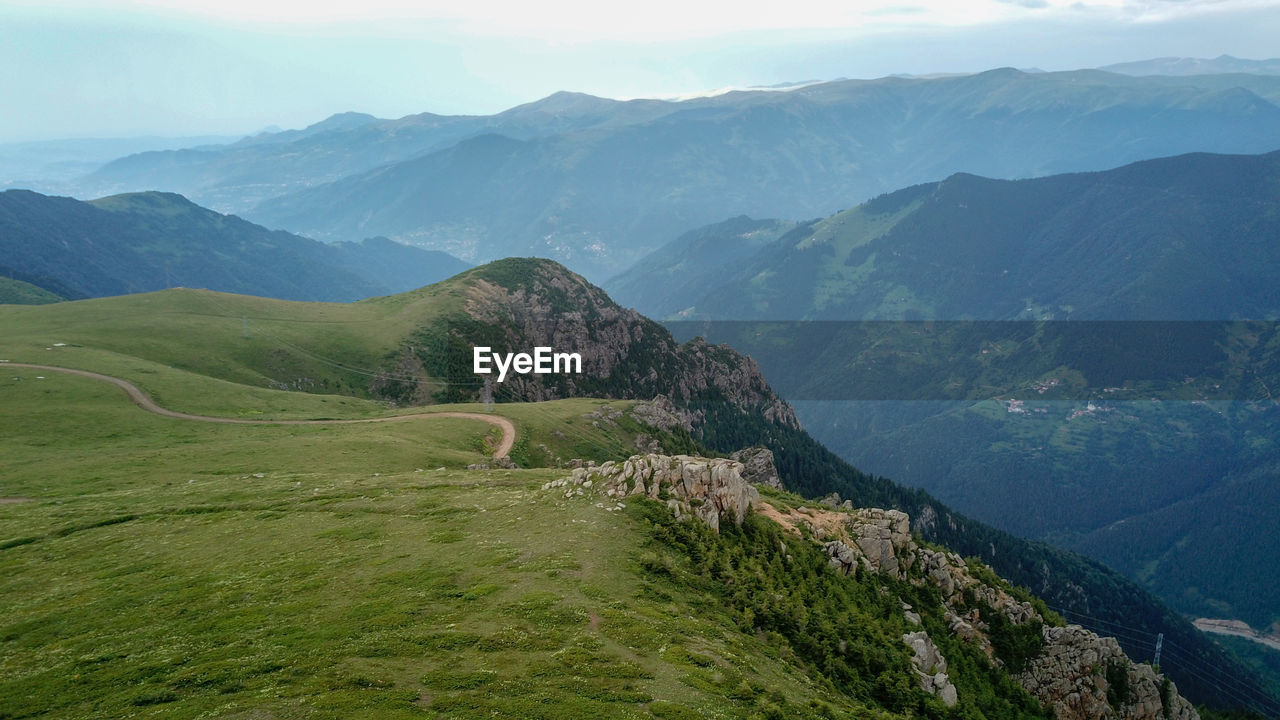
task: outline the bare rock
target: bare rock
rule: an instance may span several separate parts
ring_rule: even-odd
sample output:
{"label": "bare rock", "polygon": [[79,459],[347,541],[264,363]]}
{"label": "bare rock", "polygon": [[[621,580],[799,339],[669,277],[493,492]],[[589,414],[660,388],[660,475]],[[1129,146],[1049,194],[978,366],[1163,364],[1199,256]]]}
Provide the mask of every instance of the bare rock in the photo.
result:
{"label": "bare rock", "polygon": [[[1148,665],[1131,663],[1115,639],[1099,636],[1077,625],[1063,627],[1044,627],[1044,649],[1016,678],[1034,697],[1053,709],[1060,720],[1107,720],[1114,718],[1129,720],[1198,720],[1198,713],[1171,685],[1165,695],[1161,693],[1162,678]],[[1120,698],[1114,697],[1120,689],[1111,687],[1111,679],[1123,678],[1123,691]]]}
{"label": "bare rock", "polygon": [[922,689],[938,697],[949,707],[955,706],[958,701],[957,690],[946,674],[947,662],[927,633],[922,630],[902,635],[902,639],[913,651],[912,663],[919,682]]}
{"label": "bare rock", "polygon": [[916,546],[910,535],[908,515],[900,511],[864,508],[851,512],[845,522],[846,529],[858,548],[875,571],[905,578],[905,570],[913,565]]}
{"label": "bare rock", "polygon": [[666,396],[660,394],[651,401],[637,402],[630,411],[633,418],[660,430],[669,430],[677,427],[690,432],[693,428],[692,416],[686,411],[679,408]]}
{"label": "bare rock", "polygon": [[764,485],[777,489],[784,489],[777,471],[773,454],[769,449],[761,446],[755,446],[736,451],[730,455],[730,459],[739,462],[743,465],[742,475],[748,482],[759,485]]}
{"label": "bare rock", "polygon": [[698,518],[717,531],[721,521],[727,519],[739,525],[745,520],[746,513],[759,499],[758,490],[742,477],[743,464],[722,458],[705,458],[682,455],[672,456],[653,454],[635,455],[620,463],[607,462],[597,468],[577,468],[567,481],[584,488],[591,488],[610,497],[641,495],[655,499],[666,499],[668,505],[679,518],[690,516]]}
{"label": "bare rock", "polygon": [[658,440],[649,434],[641,432],[637,435],[634,442],[636,450],[643,454],[660,454],[663,449]]}

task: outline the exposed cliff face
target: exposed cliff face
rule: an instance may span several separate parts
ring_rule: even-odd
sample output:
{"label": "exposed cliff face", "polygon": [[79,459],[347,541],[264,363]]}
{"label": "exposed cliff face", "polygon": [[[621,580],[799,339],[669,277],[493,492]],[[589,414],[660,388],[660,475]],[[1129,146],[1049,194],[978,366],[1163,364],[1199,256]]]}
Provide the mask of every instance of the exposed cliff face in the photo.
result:
{"label": "exposed cliff face", "polygon": [[730,454],[730,459],[741,462],[744,467],[742,474],[747,481],[754,484],[763,485],[777,489],[784,489],[777,470],[773,454],[769,449],[759,446],[755,446],[736,451]]}
{"label": "exposed cliff face", "polygon": [[947,667],[946,661],[926,631],[921,630],[903,635],[903,640],[913,651],[912,663],[922,689],[937,696],[950,708],[958,703],[958,691],[946,673]]}
{"label": "exposed cliff face", "polygon": [[[1148,665],[1132,663],[1114,639],[1101,637],[1079,626],[1051,627],[1029,602],[1016,599],[1006,589],[982,580],[958,554],[919,546],[910,534],[910,522],[906,514],[896,510],[856,509],[851,512],[818,511],[818,522],[800,513],[797,519],[817,536],[830,537],[824,544],[833,565],[848,574],[857,563],[873,571],[936,587],[943,598],[943,615],[952,634],[978,646],[993,664],[1007,666],[993,646],[993,625],[997,621],[1016,627],[1040,627],[1044,646],[1019,669],[1010,667],[1014,678],[1041,703],[1054,709],[1059,720],[1149,719],[1188,720],[1199,718],[1192,705]],[[946,684],[927,677],[928,669],[922,667],[922,687],[941,696]]]}
{"label": "exposed cliff face", "polygon": [[1191,720],[1199,717],[1194,708],[1148,665],[1131,663],[1115,639],[1096,635],[1078,626],[1044,627],[1045,649],[1016,679],[1045,704],[1053,707],[1059,718],[1079,718],[1089,720],[1116,718],[1139,720]]}
{"label": "exposed cliff face", "polygon": [[[756,414],[780,425],[800,427],[793,410],[770,389],[755,362],[725,345],[710,345],[699,338],[680,345],[664,327],[614,303],[603,291],[555,262],[533,259],[507,259],[474,269],[449,281],[462,301],[460,311],[442,319],[437,326],[422,329],[411,345],[426,375],[449,382],[437,399],[454,401],[478,399],[483,380],[472,371],[470,348],[485,345],[500,353],[527,352],[539,346],[582,356],[582,374],[510,374],[494,391],[498,401],[535,401],[584,396],[650,400],[662,394],[675,404],[683,423],[695,427],[704,419],[700,409],[708,403],[726,402],[739,411]],[[414,365],[401,357],[388,361],[389,376],[415,375]],[[394,397],[399,385],[375,385],[374,392]]]}
{"label": "exposed cliff face", "polygon": [[[870,572],[937,589],[940,607],[917,608],[901,603],[907,623],[921,626],[923,613],[940,620],[953,637],[980,650],[990,664],[1002,669],[1061,720],[1199,720],[1196,711],[1167,680],[1148,665],[1132,663],[1116,642],[1074,625],[1055,627],[1030,602],[1019,598],[987,566],[968,563],[954,552],[919,545],[912,535],[910,518],[902,511],[871,508],[846,509],[805,506],[786,508],[761,500],[756,488],[743,477],[744,465],[736,460],[642,454],[624,462],[574,470],[572,476],[546,484],[545,490],[564,488],[565,494],[601,493],[614,510],[628,498],[638,496],[665,501],[678,516],[697,518],[718,530],[722,521],[742,523],[748,510],[759,512],[792,533],[821,544],[834,572]],[[958,690],[947,673],[947,659],[926,629],[903,634],[903,641],[910,649],[919,686],[948,705],[956,705]],[[1020,637],[1024,645],[1013,655],[1008,638]],[[1025,640],[1039,641],[1039,647],[1025,647]]]}

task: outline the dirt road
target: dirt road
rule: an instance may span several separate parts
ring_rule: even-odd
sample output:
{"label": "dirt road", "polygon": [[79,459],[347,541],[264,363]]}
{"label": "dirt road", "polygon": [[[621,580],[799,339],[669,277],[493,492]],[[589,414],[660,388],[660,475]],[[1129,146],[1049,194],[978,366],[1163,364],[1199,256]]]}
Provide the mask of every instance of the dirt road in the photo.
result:
{"label": "dirt road", "polygon": [[159,406],[142,390],[126,380],[89,371],[62,367],[13,362],[0,363],[0,368],[11,367],[63,373],[85,377],[110,383],[122,389],[137,406],[144,410],[161,416],[184,420],[229,424],[258,425],[324,425],[391,422],[436,418],[456,418],[478,420],[500,427],[502,434],[502,439],[492,453],[494,458],[506,457],[514,445],[516,433],[513,423],[505,417],[486,414],[448,411],[419,413],[375,418],[339,420],[261,420],[204,416],[178,412]]}
{"label": "dirt road", "polygon": [[1280,651],[1280,638],[1255,631],[1242,621],[1206,618],[1200,618],[1193,621],[1194,626],[1205,632],[1241,637]]}

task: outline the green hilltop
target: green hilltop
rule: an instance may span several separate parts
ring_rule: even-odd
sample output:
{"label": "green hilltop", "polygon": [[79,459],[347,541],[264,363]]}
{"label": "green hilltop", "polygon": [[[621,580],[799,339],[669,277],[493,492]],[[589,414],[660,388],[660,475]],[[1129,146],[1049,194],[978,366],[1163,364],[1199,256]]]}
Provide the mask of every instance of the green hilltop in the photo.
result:
{"label": "green hilltop", "polygon": [[5,277],[0,277],[0,304],[10,304],[33,305],[57,302],[63,300],[60,296],[45,289],[21,280]]}

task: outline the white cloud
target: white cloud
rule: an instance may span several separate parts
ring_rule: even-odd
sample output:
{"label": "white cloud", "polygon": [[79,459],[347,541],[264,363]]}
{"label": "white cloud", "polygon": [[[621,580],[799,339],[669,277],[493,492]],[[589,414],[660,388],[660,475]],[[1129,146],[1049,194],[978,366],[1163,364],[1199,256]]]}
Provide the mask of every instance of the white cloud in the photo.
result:
{"label": "white cloud", "polygon": [[647,42],[712,36],[743,32],[819,30],[842,32],[962,27],[1050,16],[1076,17],[1089,16],[1117,21],[1152,22],[1181,18],[1199,13],[1277,7],[1275,0],[966,0],[854,0],[850,1],[814,0],[707,2],[692,0],[650,0],[640,3],[614,3],[595,0],[499,0],[487,2],[448,0],[305,0],[114,0],[90,3],[85,0],[16,0],[31,9],[71,8],[123,15],[184,16],[240,25],[288,26],[294,32],[310,30],[323,33],[400,34],[414,31],[415,23],[429,23],[460,35],[532,38],[549,42],[608,40]]}

